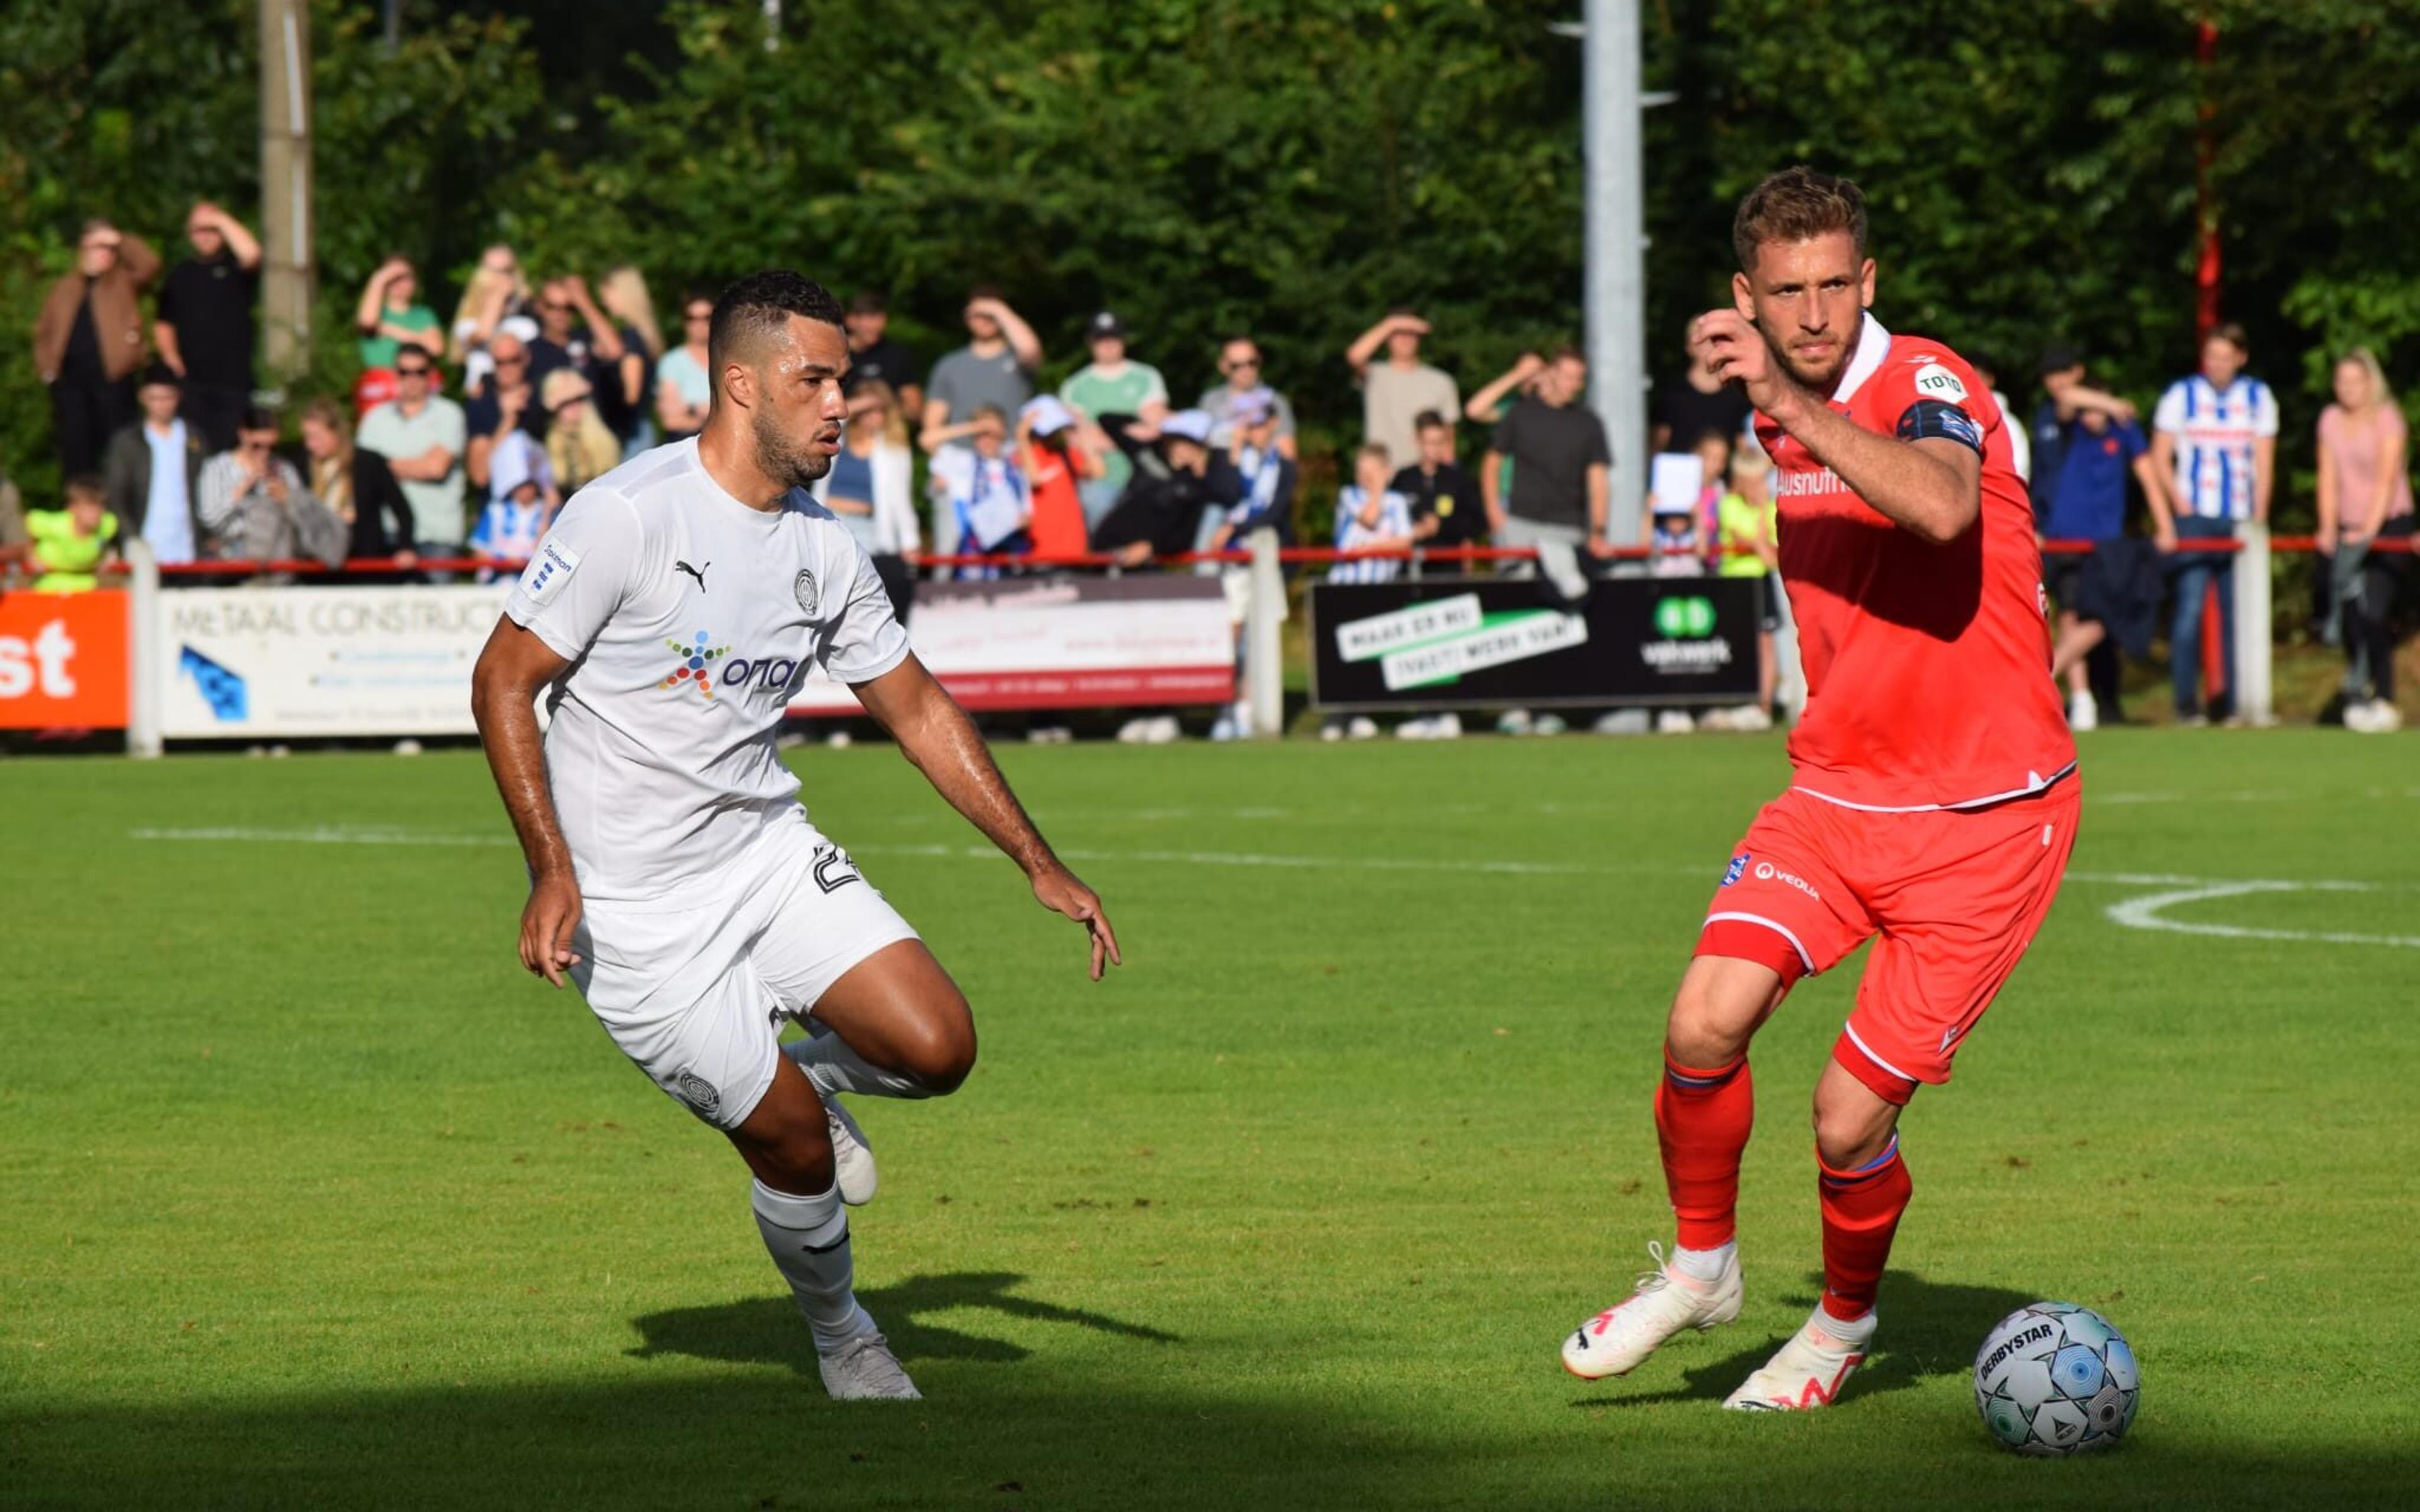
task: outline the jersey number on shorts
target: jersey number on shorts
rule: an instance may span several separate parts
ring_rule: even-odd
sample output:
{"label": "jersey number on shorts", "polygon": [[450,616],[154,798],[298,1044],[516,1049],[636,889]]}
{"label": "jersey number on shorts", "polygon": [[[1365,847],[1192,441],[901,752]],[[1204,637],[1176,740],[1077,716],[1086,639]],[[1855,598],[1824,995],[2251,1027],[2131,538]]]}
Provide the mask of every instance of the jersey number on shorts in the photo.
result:
{"label": "jersey number on shorts", "polygon": [[814,877],[820,889],[829,895],[844,885],[863,881],[845,853],[833,845],[821,846],[814,870]]}

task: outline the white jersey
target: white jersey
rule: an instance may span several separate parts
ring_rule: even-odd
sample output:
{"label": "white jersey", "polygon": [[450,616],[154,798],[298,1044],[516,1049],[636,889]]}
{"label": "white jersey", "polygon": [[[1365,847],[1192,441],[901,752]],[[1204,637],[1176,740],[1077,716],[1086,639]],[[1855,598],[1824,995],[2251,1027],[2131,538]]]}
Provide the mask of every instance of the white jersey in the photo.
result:
{"label": "white jersey", "polygon": [[504,613],[572,664],[547,692],[551,719],[544,740],[549,783],[583,898],[636,902],[707,892],[779,817],[797,809],[799,782],[778,757],[774,737],[787,703],[815,662],[840,683],[865,683],[897,667],[908,654],[908,639],[866,555],[836,517],[797,490],[769,513],[745,505],[712,481],[691,439],[641,455],[582,487],[566,506],[507,601]]}

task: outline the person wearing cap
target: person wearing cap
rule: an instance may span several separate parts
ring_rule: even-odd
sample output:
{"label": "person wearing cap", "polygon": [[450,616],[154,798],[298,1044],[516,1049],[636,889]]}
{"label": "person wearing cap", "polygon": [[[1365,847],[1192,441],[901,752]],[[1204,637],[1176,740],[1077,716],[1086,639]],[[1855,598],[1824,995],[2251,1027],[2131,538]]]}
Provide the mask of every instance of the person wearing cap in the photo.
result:
{"label": "person wearing cap", "polygon": [[[557,483],[568,494],[615,468],[622,459],[622,444],[599,413],[590,379],[575,368],[558,367],[547,374],[541,387],[541,400],[548,416],[545,450]],[[492,476],[496,462],[491,455],[489,499],[499,497]]]}
{"label": "person wearing cap", "polygon": [[1086,428],[1083,439],[1102,456],[1103,471],[1078,486],[1087,524],[1096,523],[1118,501],[1131,473],[1131,465],[1098,428],[1101,418],[1109,415],[1132,416],[1149,428],[1166,418],[1171,406],[1163,375],[1151,365],[1129,360],[1126,349],[1127,331],[1115,313],[1105,310],[1094,315],[1085,331],[1092,361],[1063,382],[1058,395]]}
{"label": "person wearing cap", "polygon": [[1116,505],[1092,529],[1092,549],[1114,555],[1122,565],[1140,565],[1155,555],[1176,555],[1193,548],[1205,509],[1229,509],[1242,501],[1245,484],[1233,466],[1211,448],[1212,417],[1202,409],[1172,412],[1155,428],[1112,413],[1101,424],[1106,435],[1133,466],[1133,472]]}
{"label": "person wearing cap", "polygon": [[[1004,415],[1016,413],[1032,394],[1032,376],[1043,361],[1043,350],[1033,330],[1004,301],[996,286],[978,284],[971,292],[963,315],[970,338],[968,345],[939,359],[928,375],[917,445],[938,460],[942,449],[972,450],[978,410],[990,406]],[[934,515],[932,534],[935,551],[947,555],[959,549],[956,519],[944,508]]]}
{"label": "person wearing cap", "polygon": [[1057,397],[1045,394],[1029,401],[1017,414],[1015,457],[1029,485],[1032,515],[1032,532],[1035,555],[1046,557],[1082,555],[1089,548],[1087,521],[1078,492],[1085,482],[1098,476],[1101,458],[1079,443],[1079,428],[1071,410]]}
{"label": "person wearing cap", "polygon": [[112,436],[103,458],[104,493],[122,539],[144,538],[161,563],[184,563],[195,560],[203,534],[198,517],[198,480],[209,452],[198,429],[180,417],[182,392],[176,374],[162,363],[147,369],[137,394],[143,418]]}

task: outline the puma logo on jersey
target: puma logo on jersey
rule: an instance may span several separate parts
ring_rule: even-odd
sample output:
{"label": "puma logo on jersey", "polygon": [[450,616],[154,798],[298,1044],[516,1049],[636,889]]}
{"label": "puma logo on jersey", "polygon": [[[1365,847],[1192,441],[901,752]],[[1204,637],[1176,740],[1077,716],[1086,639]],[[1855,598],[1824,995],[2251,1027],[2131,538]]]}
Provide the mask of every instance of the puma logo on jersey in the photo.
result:
{"label": "puma logo on jersey", "polygon": [[[675,566],[676,572],[689,574],[695,579],[702,593],[707,591],[703,568],[692,566],[684,561],[676,561]],[[711,561],[705,563],[705,568],[710,568]]]}

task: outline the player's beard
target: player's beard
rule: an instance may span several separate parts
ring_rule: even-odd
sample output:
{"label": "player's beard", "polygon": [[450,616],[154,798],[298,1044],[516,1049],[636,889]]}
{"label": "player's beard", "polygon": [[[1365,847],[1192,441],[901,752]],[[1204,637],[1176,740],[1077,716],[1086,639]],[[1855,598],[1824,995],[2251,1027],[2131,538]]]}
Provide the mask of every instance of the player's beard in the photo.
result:
{"label": "player's beard", "polygon": [[1818,394],[1828,396],[1833,391],[1853,357],[1855,342],[1854,338],[1841,342],[1830,363],[1812,368],[1795,356],[1783,342],[1778,341],[1759,322],[1759,334],[1764,339],[1773,362],[1797,383]]}
{"label": "player's beard", "polygon": [[827,474],[833,459],[810,447],[798,444],[787,436],[770,415],[759,409],[751,420],[756,464],[763,474],[788,488],[805,488]]}

